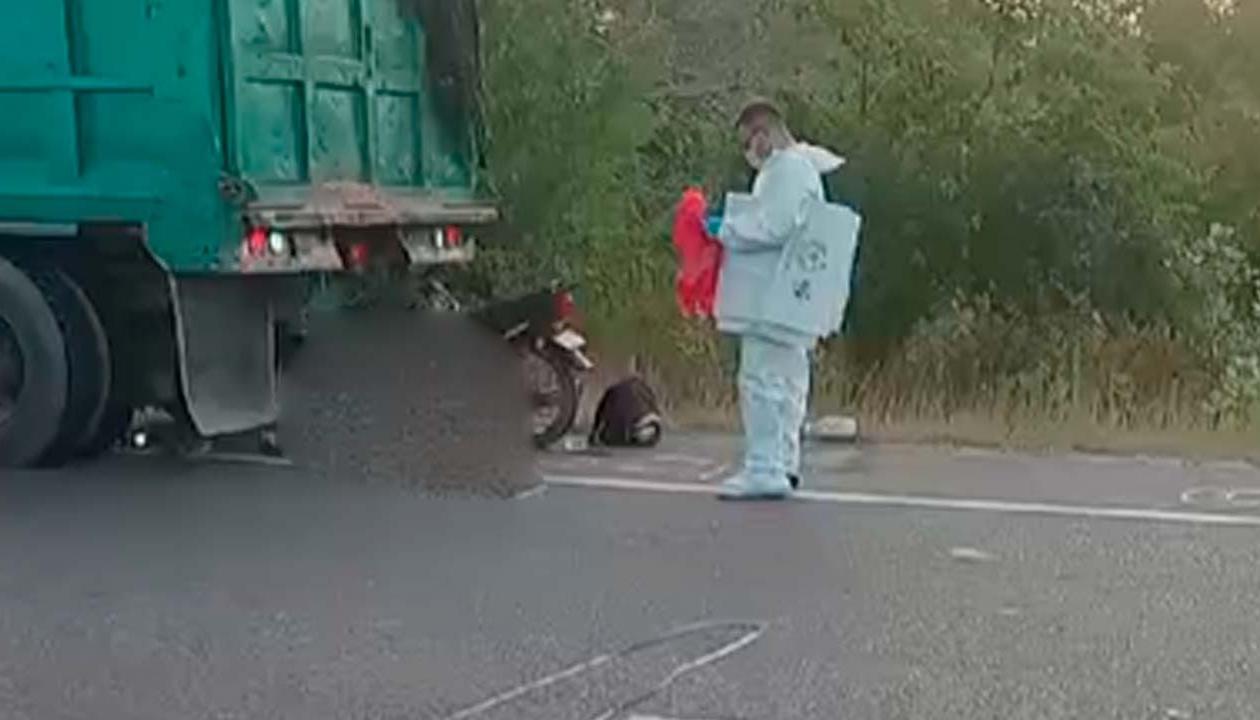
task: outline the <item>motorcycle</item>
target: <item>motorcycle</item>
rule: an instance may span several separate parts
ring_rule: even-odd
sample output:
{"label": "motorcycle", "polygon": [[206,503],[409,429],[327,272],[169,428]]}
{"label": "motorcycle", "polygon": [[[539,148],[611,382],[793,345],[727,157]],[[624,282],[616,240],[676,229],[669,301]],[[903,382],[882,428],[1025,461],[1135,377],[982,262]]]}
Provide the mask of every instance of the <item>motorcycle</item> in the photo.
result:
{"label": "motorcycle", "polygon": [[[542,290],[509,299],[486,301],[480,293],[456,293],[435,275],[419,278],[417,303],[431,311],[467,314],[506,340],[521,357],[531,403],[531,430],[534,443],[540,449],[549,448],[565,437],[575,425],[582,393],[581,376],[595,367],[586,352],[587,342],[580,328],[578,309],[571,288],[555,282]],[[278,329],[279,362],[284,366],[300,348],[305,334],[305,314],[300,314]]]}
{"label": "motorcycle", "polygon": [[532,436],[536,446],[541,449],[549,448],[566,436],[575,425],[582,391],[581,376],[595,368],[587,353],[587,341],[580,329],[577,306],[570,287],[554,284],[546,289],[518,297],[493,302],[474,312],[473,317],[498,333],[517,350],[522,359],[528,388],[530,392]]}

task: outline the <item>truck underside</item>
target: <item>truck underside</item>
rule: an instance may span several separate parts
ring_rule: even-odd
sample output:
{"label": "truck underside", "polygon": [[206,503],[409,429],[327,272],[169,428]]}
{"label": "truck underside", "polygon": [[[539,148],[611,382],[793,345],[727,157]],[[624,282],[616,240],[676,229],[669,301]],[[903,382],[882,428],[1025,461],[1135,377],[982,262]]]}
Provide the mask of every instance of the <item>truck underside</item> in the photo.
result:
{"label": "truck underside", "polygon": [[225,0],[200,9],[195,4],[124,0],[52,0],[6,4],[0,13],[0,206],[0,467],[56,464],[99,453],[119,437],[135,408],[163,407],[201,438],[267,427],[279,418],[276,328],[298,312],[311,276],[401,269],[468,261],[474,248],[466,233],[495,219],[495,209],[478,197],[480,160],[475,114],[477,41],[474,0]]}
{"label": "truck underside", "polygon": [[178,277],[168,274],[146,250],[139,227],[85,227],[72,237],[10,237],[0,240],[0,466],[55,465],[106,451],[125,431],[136,407],[164,407],[206,435],[238,431],[274,422],[277,416],[274,323],[296,309],[301,281],[295,276],[226,276]]}
{"label": "truck underside", "polygon": [[[312,275],[289,264],[259,264],[257,272],[245,274],[171,274],[148,249],[142,225],[98,225],[0,234],[0,467],[53,466],[98,455],[113,446],[125,432],[136,409],[155,407],[165,410],[198,437],[216,437],[275,425],[280,415],[277,328],[293,324],[302,311]],[[472,242],[450,245],[458,230],[453,227],[434,230],[375,227],[340,228],[326,270],[336,275],[394,273],[472,258]],[[276,254],[270,242],[262,250],[263,259]]]}
{"label": "truck underside", "polygon": [[101,452],[125,429],[132,408],[143,402],[171,403],[178,398],[173,359],[176,353],[168,279],[147,253],[135,227],[102,227],[79,229],[64,235],[11,235],[0,240],[0,466],[52,465]]}

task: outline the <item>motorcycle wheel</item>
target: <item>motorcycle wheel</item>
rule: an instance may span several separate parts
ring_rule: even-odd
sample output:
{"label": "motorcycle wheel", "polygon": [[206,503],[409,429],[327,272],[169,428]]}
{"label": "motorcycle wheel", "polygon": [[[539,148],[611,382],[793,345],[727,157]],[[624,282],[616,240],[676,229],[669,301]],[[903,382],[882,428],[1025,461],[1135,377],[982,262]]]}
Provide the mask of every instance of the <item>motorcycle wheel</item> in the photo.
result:
{"label": "motorcycle wheel", "polygon": [[663,428],[661,422],[657,421],[652,421],[644,426],[641,431],[639,438],[639,446],[645,448],[655,448],[659,446],[663,435]]}
{"label": "motorcycle wheel", "polygon": [[525,353],[526,382],[532,397],[531,431],[534,443],[540,449],[547,449],[565,437],[575,424],[579,401],[578,381],[567,361],[554,352],[532,348]]}

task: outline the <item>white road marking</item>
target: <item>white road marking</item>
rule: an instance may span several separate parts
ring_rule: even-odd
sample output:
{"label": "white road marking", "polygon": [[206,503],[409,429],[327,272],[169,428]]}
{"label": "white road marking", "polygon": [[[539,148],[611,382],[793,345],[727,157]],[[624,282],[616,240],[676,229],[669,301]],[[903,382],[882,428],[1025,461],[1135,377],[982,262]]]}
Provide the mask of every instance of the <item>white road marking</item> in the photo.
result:
{"label": "white road marking", "polygon": [[1226,491],[1220,488],[1210,487],[1195,487],[1185,491],[1180,495],[1180,500],[1183,505],[1191,505],[1203,503],[1218,502],[1224,503],[1226,496]]}
{"label": "white road marking", "polygon": [[[1145,508],[1074,505],[1057,503],[938,497],[831,491],[801,491],[792,496],[799,501],[860,506],[905,508],[931,510],[985,512],[1011,514],[1040,515],[1109,520],[1123,520],[1232,527],[1260,527],[1260,516],[1173,511]],[[550,475],[545,478],[551,486],[686,495],[717,496],[719,489],[716,485],[623,479]]]}
{"label": "white road marking", "polygon": [[541,496],[546,493],[548,487],[546,483],[542,483],[535,487],[528,489],[516,494],[513,498],[515,500],[526,500]]}
{"label": "white road marking", "polygon": [[717,621],[695,623],[648,641],[637,643],[617,653],[605,653],[532,682],[527,683],[448,716],[444,720],[466,720],[483,714],[541,690],[610,664],[631,653],[639,651],[696,633],[733,626],[747,625],[749,629],[738,638],[709,653],[682,664],[672,670],[665,679],[651,690],[628,702],[613,707],[597,716],[592,720],[611,720],[624,716],[630,711],[666,691],[680,679],[726,658],[758,641],[766,631],[766,625],[759,623],[734,623]]}
{"label": "white road marking", "polygon": [[714,651],[678,666],[660,683],[650,692],[642,696],[631,704],[612,708],[605,713],[595,718],[595,720],[612,720],[655,695],[665,692],[679,680],[705,667],[717,663],[756,642],[765,633],[765,628],[761,627]]}
{"label": "white road marking", "polygon": [[1253,510],[1260,509],[1260,488],[1227,488],[1207,486],[1190,488],[1181,494],[1180,500],[1183,505],[1214,505],[1221,509],[1240,510]]}
{"label": "white road marking", "polygon": [[611,663],[615,657],[611,655],[600,655],[586,662],[571,667],[488,699],[474,706],[467,708],[449,716],[446,720],[464,720],[484,713],[534,692],[551,686],[568,679]]}
{"label": "white road marking", "polygon": [[1260,508],[1260,489],[1254,488],[1241,489],[1231,490],[1226,496],[1229,503],[1234,507],[1238,508],[1255,509]]}

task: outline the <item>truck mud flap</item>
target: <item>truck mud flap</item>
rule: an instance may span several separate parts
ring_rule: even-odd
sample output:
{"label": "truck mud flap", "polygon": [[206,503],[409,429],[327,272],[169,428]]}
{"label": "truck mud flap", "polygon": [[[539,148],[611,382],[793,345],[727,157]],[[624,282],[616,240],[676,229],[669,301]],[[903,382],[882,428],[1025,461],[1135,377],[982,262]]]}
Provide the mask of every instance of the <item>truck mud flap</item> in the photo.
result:
{"label": "truck mud flap", "polygon": [[181,388],[191,420],[202,436],[211,437],[253,430],[276,422],[280,413],[279,384],[274,327],[279,296],[272,284],[258,278],[181,276],[172,279]]}

